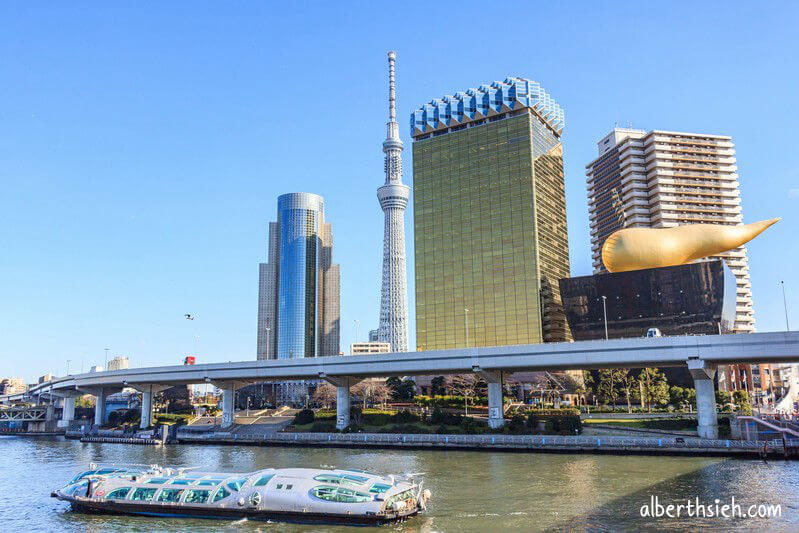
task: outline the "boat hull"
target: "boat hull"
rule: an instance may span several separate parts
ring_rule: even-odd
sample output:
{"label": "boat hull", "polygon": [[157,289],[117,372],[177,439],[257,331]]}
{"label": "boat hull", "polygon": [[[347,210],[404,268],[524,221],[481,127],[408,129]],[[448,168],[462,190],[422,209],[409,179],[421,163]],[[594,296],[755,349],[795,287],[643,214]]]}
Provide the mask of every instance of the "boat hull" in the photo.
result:
{"label": "boat hull", "polygon": [[51,495],[61,500],[69,502],[75,511],[88,513],[183,518],[214,519],[231,519],[236,520],[244,518],[263,521],[278,521],[285,522],[364,525],[380,525],[403,520],[418,515],[419,509],[388,515],[364,515],[281,511],[250,509],[242,507],[214,507],[186,505],[177,505],[157,502],[139,503],[131,501],[120,501],[78,497],[55,492]]}

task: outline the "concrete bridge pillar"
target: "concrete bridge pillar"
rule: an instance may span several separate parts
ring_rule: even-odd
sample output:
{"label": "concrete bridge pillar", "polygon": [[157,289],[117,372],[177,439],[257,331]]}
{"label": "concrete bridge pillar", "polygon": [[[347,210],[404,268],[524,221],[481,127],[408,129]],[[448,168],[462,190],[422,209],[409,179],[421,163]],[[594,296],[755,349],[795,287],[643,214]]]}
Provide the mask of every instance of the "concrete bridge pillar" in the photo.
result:
{"label": "concrete bridge pillar", "polygon": [[487,382],[488,394],[488,410],[489,412],[488,423],[491,428],[499,428],[505,425],[503,398],[503,384],[501,371],[493,371],[483,370],[473,367],[474,372]]}
{"label": "concrete bridge pillar", "polygon": [[351,408],[350,387],[361,381],[361,378],[357,378],[349,376],[335,376],[333,377],[320,374],[320,378],[335,386],[337,390],[337,399],[336,404],[337,408],[336,429],[342,430],[350,425],[350,412]]}
{"label": "concrete bridge pillar", "polygon": [[153,396],[158,393],[169,388],[169,386],[153,384],[129,384],[129,386],[142,393],[141,402],[140,428],[143,429],[149,428],[152,424],[153,414]]}
{"label": "concrete bridge pillar", "polygon": [[153,409],[152,400],[153,393],[150,390],[142,392],[141,406],[140,427],[142,429],[146,429],[152,425],[152,413]]}
{"label": "concrete bridge pillar", "polygon": [[231,384],[223,388],[222,411],[222,420],[221,427],[225,428],[229,428],[233,426],[234,422],[235,396],[235,387]]}
{"label": "concrete bridge pillar", "polygon": [[63,401],[62,416],[60,421],[58,423],[58,427],[63,428],[68,427],[75,417],[75,407],[76,397],[72,396],[64,396]]}
{"label": "concrete bridge pillar", "polygon": [[341,431],[350,425],[350,413],[351,407],[350,390],[348,385],[343,386],[337,386],[337,409],[336,428]]}
{"label": "concrete bridge pillar", "polygon": [[96,398],[95,415],[94,423],[96,426],[100,426],[104,424],[105,420],[107,391],[104,387],[100,387],[94,394]]}
{"label": "concrete bridge pillar", "polygon": [[714,384],[713,381],[716,371],[716,366],[701,359],[689,359],[687,362],[688,368],[694,380],[696,395],[698,423],[698,436],[701,438],[714,439],[718,439],[718,426]]}

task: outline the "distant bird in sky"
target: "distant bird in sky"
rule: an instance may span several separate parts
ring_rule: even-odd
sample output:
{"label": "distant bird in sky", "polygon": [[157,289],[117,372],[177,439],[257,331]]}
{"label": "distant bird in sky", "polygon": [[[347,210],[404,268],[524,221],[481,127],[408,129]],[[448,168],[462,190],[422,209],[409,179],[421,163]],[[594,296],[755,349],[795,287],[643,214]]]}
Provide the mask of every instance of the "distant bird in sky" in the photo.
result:
{"label": "distant bird in sky", "polygon": [[194,320],[194,316],[190,314],[184,314],[184,317],[188,320]]}

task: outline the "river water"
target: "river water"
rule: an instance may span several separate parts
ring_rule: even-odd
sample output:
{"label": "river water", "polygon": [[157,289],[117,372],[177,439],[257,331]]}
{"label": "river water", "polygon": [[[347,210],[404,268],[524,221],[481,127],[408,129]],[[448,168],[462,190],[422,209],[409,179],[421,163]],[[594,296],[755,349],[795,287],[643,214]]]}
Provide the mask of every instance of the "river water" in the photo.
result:
{"label": "river water", "polygon": [[[162,447],[90,443],[51,438],[0,437],[0,522],[2,531],[216,531],[313,532],[369,531],[365,528],[256,522],[87,515],[71,511],[67,505],[49,497],[50,491],[62,485],[90,462],[158,464],[173,466],[196,466],[215,471],[245,472],[268,467],[333,467],[366,469],[381,473],[424,472],[425,485],[434,494],[427,513],[401,524],[385,526],[374,530],[412,532],[480,532],[562,530],[685,530],[689,529],[799,531],[799,464],[795,462],[709,458],[395,450],[378,450],[180,445]],[[781,518],[731,519],[641,518],[639,509],[654,496],[662,503],[679,503],[698,497],[701,503],[712,504],[716,498],[727,504],[732,497],[745,508],[751,504],[780,504]]]}

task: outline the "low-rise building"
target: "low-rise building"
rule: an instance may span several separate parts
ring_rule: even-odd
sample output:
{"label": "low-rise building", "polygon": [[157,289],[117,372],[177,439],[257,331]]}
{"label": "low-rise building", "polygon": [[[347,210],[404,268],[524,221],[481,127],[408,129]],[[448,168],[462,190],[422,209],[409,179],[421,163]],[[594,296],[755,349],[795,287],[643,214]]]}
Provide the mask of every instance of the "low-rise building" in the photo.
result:
{"label": "low-rise building", "polygon": [[23,379],[14,377],[10,377],[8,378],[3,378],[0,382],[0,394],[3,395],[16,394],[24,392],[27,390],[27,385]]}
{"label": "low-rise building", "polygon": [[108,362],[107,366],[107,370],[111,371],[118,370],[129,369],[129,358],[122,356],[116,356]]}
{"label": "low-rise building", "polygon": [[391,353],[391,347],[390,343],[384,342],[373,342],[356,342],[351,344],[350,355],[363,355],[372,354]]}

